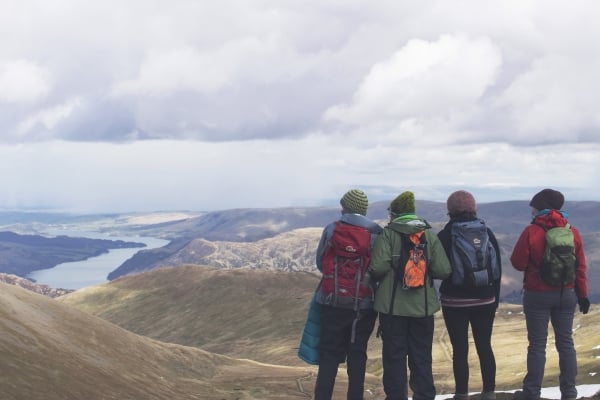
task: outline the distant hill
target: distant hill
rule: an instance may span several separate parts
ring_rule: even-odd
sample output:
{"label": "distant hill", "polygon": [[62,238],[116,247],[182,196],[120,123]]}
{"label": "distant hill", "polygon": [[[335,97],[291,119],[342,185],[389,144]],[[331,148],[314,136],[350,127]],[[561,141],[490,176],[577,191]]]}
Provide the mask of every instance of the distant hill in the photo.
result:
{"label": "distant hill", "polygon": [[[221,268],[234,268],[275,269],[285,271],[315,271],[314,256],[320,233],[325,225],[339,218],[340,207],[290,207],[270,209],[235,209],[203,213],[181,212],[161,212],[145,214],[105,214],[93,216],[81,216],[21,213],[0,213],[0,222],[8,226],[34,229],[46,224],[59,224],[61,220],[68,226],[132,236],[138,235],[156,237],[170,240],[169,244],[160,248],[139,251],[108,275],[108,280],[160,267],[190,264],[209,265]],[[478,215],[485,219],[498,237],[504,266],[502,301],[519,302],[522,274],[513,270],[508,259],[519,234],[531,220],[530,209],[527,201],[506,201],[478,204]],[[582,232],[588,260],[591,300],[600,303],[600,202],[590,201],[566,202],[565,209],[570,213],[570,222]],[[12,248],[7,255],[0,239],[0,271],[25,276],[32,269],[48,268],[60,262],[72,260],[71,249],[36,246],[25,249]],[[428,220],[436,231],[442,229],[448,218],[445,203],[416,200],[417,213]],[[387,223],[387,202],[376,202],[370,205],[368,216],[383,224]],[[74,251],[86,252],[90,249],[81,242],[74,241]]]}
{"label": "distant hill", "polygon": [[[310,227],[322,227],[340,217],[340,207],[287,207],[289,208],[235,209],[209,212],[196,217],[156,224],[149,224],[135,227],[131,230],[142,235],[165,238],[171,240],[180,239],[190,240],[200,238],[212,241],[225,241],[250,242],[274,236],[291,230]],[[531,220],[530,208],[527,201],[505,201],[478,204],[478,215],[486,220],[495,232],[508,234],[520,232]],[[568,211],[570,222],[583,232],[600,232],[600,202],[594,201],[565,202],[564,209]],[[446,203],[416,200],[416,210],[418,215],[439,226],[448,220]],[[390,202],[376,202],[370,205],[367,216],[385,223],[388,219],[387,208]]]}
{"label": "distant hill", "polygon": [[[248,360],[236,360],[196,348],[160,342],[130,332],[97,317],[19,287],[0,283],[0,397],[4,400],[146,400],[226,400],[241,399],[256,400],[305,398],[312,389],[311,383],[313,372],[305,367],[295,368],[262,364]],[[371,377],[373,385],[377,378]]]}
{"label": "distant hill", "polygon": [[[124,277],[103,285],[76,291],[56,300],[106,319],[128,330],[162,341],[195,347],[236,358],[247,358],[266,363],[301,367],[306,365],[296,357],[296,353],[310,298],[318,280],[314,274],[243,269],[227,270],[198,266],[184,266],[175,268],[162,268],[136,275]],[[522,306],[502,304],[497,315],[493,336],[498,368],[497,388],[502,391],[519,387],[525,369],[527,341]],[[595,304],[588,315],[577,314],[575,318],[575,338],[579,361],[578,383],[598,383],[597,375],[600,371],[598,363],[600,336],[597,327],[600,322],[600,309]],[[452,393],[453,387],[451,348],[440,312],[436,316],[434,348],[434,377],[439,393]],[[368,373],[381,377],[381,340],[373,336],[369,344]],[[549,348],[544,386],[558,386],[558,362],[556,352]],[[473,391],[481,385],[479,374],[473,371],[471,378]],[[470,349],[471,365],[477,365],[475,348]],[[380,380],[375,386],[370,386],[373,393],[380,393]],[[551,332],[549,342],[553,341]]]}
{"label": "distant hill", "polygon": [[0,272],[17,275],[23,277],[35,270],[51,268],[61,263],[73,261],[79,261],[105,253],[110,249],[145,247],[144,243],[127,242],[120,240],[77,238],[61,236],[51,238],[38,235],[22,235],[12,232],[0,232]]}
{"label": "distant hill", "polygon": [[[264,209],[232,210],[206,214],[202,216],[157,227],[152,225],[146,225],[144,235],[154,235],[166,229],[174,238],[168,245],[161,248],[140,251],[108,275],[109,280],[132,273],[136,273],[160,267],[190,264],[208,265],[220,268],[232,268],[275,269],[285,271],[299,271],[316,272],[315,257],[317,244],[324,226],[339,217],[339,209],[311,208],[285,208],[276,210]],[[484,218],[497,235],[504,267],[501,296],[503,301],[520,303],[523,273],[513,270],[509,259],[514,244],[524,227],[531,222],[530,208],[527,201],[510,201],[478,205],[479,216]],[[582,232],[587,256],[590,299],[600,303],[600,202],[575,202],[566,204],[571,211],[570,222]],[[442,229],[448,218],[445,204],[425,201],[417,201],[417,212],[432,224],[435,231]],[[369,215],[383,225],[387,222],[387,203],[378,202],[371,206]]]}

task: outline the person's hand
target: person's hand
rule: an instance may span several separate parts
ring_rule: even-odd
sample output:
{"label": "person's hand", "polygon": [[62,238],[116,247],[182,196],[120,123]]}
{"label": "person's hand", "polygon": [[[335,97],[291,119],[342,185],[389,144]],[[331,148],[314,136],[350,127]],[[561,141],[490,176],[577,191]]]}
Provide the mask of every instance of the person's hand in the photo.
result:
{"label": "person's hand", "polygon": [[578,298],[579,309],[583,314],[587,314],[589,310],[590,306],[590,302],[588,298]]}

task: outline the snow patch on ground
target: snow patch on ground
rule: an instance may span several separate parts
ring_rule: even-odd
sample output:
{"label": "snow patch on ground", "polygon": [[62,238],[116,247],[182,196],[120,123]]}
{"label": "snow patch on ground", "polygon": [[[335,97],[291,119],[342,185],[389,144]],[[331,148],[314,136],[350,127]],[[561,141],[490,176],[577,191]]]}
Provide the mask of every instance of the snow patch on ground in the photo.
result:
{"label": "snow patch on ground", "polygon": [[[585,385],[577,385],[578,394],[578,398],[585,397],[591,397],[600,391],[600,384],[589,384]],[[541,397],[549,399],[553,399],[560,400],[561,398],[560,387],[551,387],[549,388],[542,388]],[[453,394],[447,394],[443,395],[436,396],[436,400],[451,399],[453,396]],[[512,393],[519,389],[508,391],[503,391],[506,393]]]}

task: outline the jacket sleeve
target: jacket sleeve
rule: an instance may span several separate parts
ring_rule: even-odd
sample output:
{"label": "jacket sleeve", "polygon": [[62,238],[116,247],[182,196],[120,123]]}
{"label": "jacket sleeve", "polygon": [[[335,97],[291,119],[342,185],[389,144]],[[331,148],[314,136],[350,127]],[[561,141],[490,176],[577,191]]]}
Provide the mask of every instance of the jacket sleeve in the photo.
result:
{"label": "jacket sleeve", "polygon": [[317,248],[316,255],[316,265],[318,269],[318,270],[322,272],[323,268],[323,266],[322,262],[325,251],[330,234],[329,235],[330,225],[328,225],[323,231]]}
{"label": "jacket sleeve", "polygon": [[433,279],[446,279],[451,275],[452,269],[444,248],[436,233],[430,233],[427,238],[429,250],[428,257],[431,264],[431,271]]}
{"label": "jacket sleeve", "polygon": [[529,265],[529,261],[531,257],[530,252],[530,247],[529,243],[530,241],[531,227],[534,225],[530,225],[529,227],[525,228],[519,237],[514,247],[511,255],[510,260],[512,264],[515,269],[521,271],[525,271]]}
{"label": "jacket sleeve", "polygon": [[377,237],[374,244],[370,264],[369,270],[374,278],[379,279],[386,275],[386,274],[392,270],[392,235],[395,233],[386,228]]}
{"label": "jacket sleeve", "polygon": [[500,248],[497,240],[494,233],[488,228],[488,234],[491,243],[496,253],[496,258],[500,273],[500,276],[493,283],[495,293],[496,297],[496,306],[498,306],[500,297],[501,282],[502,274],[502,264]]}
{"label": "jacket sleeve", "polygon": [[583,241],[579,232],[576,228],[572,228],[574,236],[575,254],[577,261],[577,266],[575,282],[575,290],[578,298],[583,298],[588,296],[587,277],[587,268],[585,255],[584,250]]}

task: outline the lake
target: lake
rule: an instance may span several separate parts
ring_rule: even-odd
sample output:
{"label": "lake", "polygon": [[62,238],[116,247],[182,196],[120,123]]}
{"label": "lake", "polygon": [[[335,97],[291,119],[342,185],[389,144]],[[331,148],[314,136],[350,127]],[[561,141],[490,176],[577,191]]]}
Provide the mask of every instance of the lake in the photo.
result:
{"label": "lake", "polygon": [[69,231],[60,230],[51,232],[43,232],[48,235],[64,235],[74,237],[82,237],[96,239],[120,240],[147,244],[144,248],[112,249],[107,253],[81,261],[63,263],[51,268],[32,272],[27,277],[34,280],[39,284],[45,284],[53,288],[74,289],[74,290],[107,282],[107,275],[139,251],[165,246],[170,241],[151,237],[127,236],[114,236],[97,232]]}

